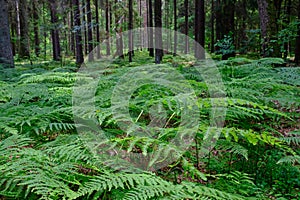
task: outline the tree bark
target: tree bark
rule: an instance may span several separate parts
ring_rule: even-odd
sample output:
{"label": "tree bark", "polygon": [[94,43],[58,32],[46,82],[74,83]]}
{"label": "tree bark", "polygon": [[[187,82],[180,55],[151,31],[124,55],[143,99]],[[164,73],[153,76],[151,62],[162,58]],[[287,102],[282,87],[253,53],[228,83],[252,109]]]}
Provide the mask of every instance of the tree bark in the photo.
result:
{"label": "tree bark", "polygon": [[152,0],[148,0],[148,4],[149,20],[149,35],[148,33],[149,39],[149,56],[154,57],[154,46],[153,29],[153,11]]}
{"label": "tree bark", "polygon": [[189,36],[188,38],[189,34],[189,4],[188,0],[186,0],[184,1],[185,15],[185,26],[184,33],[186,36],[185,41],[185,45],[184,52],[185,54],[189,53],[189,38],[188,40]]}
{"label": "tree bark", "polygon": [[[298,26],[298,35],[296,41],[295,57],[295,62],[298,66],[300,63],[300,23]],[[300,0],[298,0],[298,19],[300,22]]]}
{"label": "tree bark", "polygon": [[87,55],[88,53],[88,38],[87,25],[86,12],[87,14],[86,9],[86,5],[84,0],[81,1],[82,11],[82,25],[83,33],[84,49],[84,54]]}
{"label": "tree bark", "polygon": [[98,0],[95,0],[96,20],[96,34],[97,50],[97,59],[100,59],[101,58],[100,37],[100,29],[99,14],[99,4]]}
{"label": "tree bark", "polygon": [[216,21],[216,40],[221,40],[223,36],[222,34],[223,34],[222,26],[222,22],[221,17],[222,19],[222,6],[220,0],[216,0],[215,5]]}
{"label": "tree bark", "polygon": [[176,56],[177,52],[177,42],[178,38],[177,31],[178,31],[177,24],[177,0],[173,0],[174,8],[173,7],[174,11],[174,17],[173,15],[174,19],[174,46],[173,55]]}
{"label": "tree bark", "polygon": [[132,62],[132,58],[133,42],[132,34],[133,24],[133,4],[132,0],[129,0],[128,4],[129,10],[128,28],[129,32],[128,36],[129,42],[129,50],[128,54],[129,58],[129,62]]}
{"label": "tree bark", "polygon": [[[286,11],[285,23],[286,25],[290,24],[291,10],[291,0],[287,0],[285,1]],[[287,59],[289,52],[289,48],[290,44],[289,42],[285,42],[284,45],[284,59]]]}
{"label": "tree bark", "polygon": [[35,53],[38,58],[40,54],[40,46],[39,29],[39,15],[38,11],[37,2],[36,0],[33,0],[32,5],[33,18],[34,34]]}
{"label": "tree bark", "polygon": [[87,22],[88,34],[87,32],[88,40],[88,52],[89,56],[88,57],[89,61],[92,61],[93,59],[93,52],[92,54],[93,48],[93,35],[92,28],[93,30],[92,19],[91,4],[90,0],[86,0]]}
{"label": "tree bark", "polygon": [[76,63],[79,68],[84,61],[83,52],[82,37],[81,28],[80,11],[80,5],[79,0],[73,0],[74,12],[74,23],[75,37],[76,55]]}
{"label": "tree bark", "polygon": [[109,42],[110,34],[110,9],[109,0],[106,0],[106,6],[105,4],[106,8],[105,11],[106,27],[106,40],[107,38],[106,45],[106,55],[109,56],[111,54],[110,49],[110,40]]}
{"label": "tree bark", "polygon": [[155,0],[155,37],[155,62],[156,64],[160,64],[162,60],[163,56],[163,49],[162,32],[162,0]]}
{"label": "tree bark", "polygon": [[70,51],[74,54],[70,54],[75,56],[76,55],[75,44],[75,34],[73,30],[71,29],[73,29],[74,21],[74,11],[73,0],[69,0],[69,3],[71,10],[68,16],[69,17],[68,22],[68,26],[71,33],[69,35],[69,47]]}
{"label": "tree bark", "polygon": [[28,24],[29,26],[28,19],[27,0],[20,0],[19,3],[19,8],[20,14],[19,12],[20,20],[20,42],[19,57],[22,58],[29,58],[30,56],[30,52],[29,33],[29,29]]}
{"label": "tree bark", "polygon": [[211,53],[214,53],[215,47],[214,48],[215,44],[215,5],[214,7],[215,3],[214,5],[215,0],[211,0]]}
{"label": "tree bark", "polygon": [[[196,41],[195,46],[195,57],[198,59],[205,59],[205,53],[204,49],[205,41],[205,17],[204,4],[204,0],[195,0],[195,41]],[[201,48],[200,46],[201,44]]]}
{"label": "tree bark", "polygon": [[57,10],[58,6],[56,0],[49,0],[50,5],[51,17],[51,22],[52,26],[51,31],[52,40],[53,54],[53,60],[58,61],[62,60],[61,59],[61,53],[60,40],[59,36],[58,21],[59,23],[58,18],[57,14],[58,14]]}
{"label": "tree bark", "polygon": [[267,51],[269,39],[267,30],[268,28],[269,21],[268,10],[267,11],[268,5],[266,0],[257,0],[259,12],[260,19],[261,37],[262,39],[261,54],[264,57],[268,56],[267,55]]}
{"label": "tree bark", "polygon": [[6,68],[13,68],[14,66],[13,54],[11,44],[10,33],[8,15],[8,1],[6,0],[0,0],[0,8],[1,6],[0,13],[0,64],[4,64],[2,65]]}
{"label": "tree bark", "polygon": [[116,54],[119,58],[124,59],[123,46],[122,26],[123,16],[120,17],[119,13],[118,15],[118,5],[117,7],[118,2],[119,1],[115,0],[115,22],[116,38]]}

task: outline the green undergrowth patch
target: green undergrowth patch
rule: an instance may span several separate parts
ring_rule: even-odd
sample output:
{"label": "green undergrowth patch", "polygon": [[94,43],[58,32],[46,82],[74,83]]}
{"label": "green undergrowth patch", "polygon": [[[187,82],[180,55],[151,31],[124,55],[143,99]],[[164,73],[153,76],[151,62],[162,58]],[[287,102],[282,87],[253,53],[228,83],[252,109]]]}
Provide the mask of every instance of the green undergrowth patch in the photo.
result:
{"label": "green undergrowth patch", "polygon": [[[254,60],[243,58],[236,58],[226,61],[216,61],[214,64],[222,77],[223,91],[214,80],[208,85],[197,66],[197,62],[188,56],[176,56],[166,55],[162,64],[158,66],[153,63],[153,59],[144,52],[136,51],[133,64],[120,59],[105,63],[89,63],[90,71],[77,70],[72,63],[39,63],[17,65],[17,69],[0,69],[0,195],[5,199],[271,199],[299,199],[299,164],[300,72],[300,68],[285,67],[283,59],[269,58]],[[148,82],[137,88],[131,93],[128,102],[121,101],[126,96],[114,96],[118,87],[122,92],[130,88],[122,88],[122,77],[143,68],[168,69],[179,74],[182,80],[174,79],[174,75],[153,70],[153,79],[168,78],[173,81],[169,86]],[[187,111],[197,118],[196,129],[182,130],[184,115]],[[185,102],[181,101],[182,96],[174,93],[182,88],[191,88],[193,98],[187,98]],[[133,123],[141,128],[130,127],[122,128],[119,122],[126,122],[128,115]],[[184,150],[173,143],[175,137],[180,142],[191,141]],[[127,115],[114,113],[120,108],[126,107]],[[213,115],[218,123],[222,123],[222,129],[210,121]],[[194,102],[192,107],[182,106],[190,100]],[[219,111],[226,110],[226,116],[218,116]],[[135,83],[138,77],[133,77],[127,80]],[[221,95],[213,95],[210,91],[219,91]],[[113,102],[113,97],[120,101],[119,105]],[[168,163],[159,169],[154,168],[164,163]],[[90,127],[82,132],[82,127]],[[193,118],[185,123],[194,122]],[[76,104],[79,97],[81,104]],[[139,79],[142,84],[144,79]],[[87,94],[93,94],[92,98]]]}

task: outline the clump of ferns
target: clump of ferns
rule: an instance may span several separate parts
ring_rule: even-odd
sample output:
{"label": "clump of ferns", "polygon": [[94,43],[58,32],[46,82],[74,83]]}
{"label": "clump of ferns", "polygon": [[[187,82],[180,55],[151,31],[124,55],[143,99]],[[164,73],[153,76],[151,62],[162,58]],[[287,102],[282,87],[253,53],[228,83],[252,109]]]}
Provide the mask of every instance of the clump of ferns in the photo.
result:
{"label": "clump of ferns", "polygon": [[[40,199],[95,199],[99,198],[104,199],[108,199],[118,196],[118,199],[149,199],[153,198],[176,199],[188,198],[193,199],[197,199],[201,197],[206,197],[212,199],[243,199],[241,197],[216,190],[192,183],[183,183],[179,185],[175,185],[151,173],[126,173],[113,171],[104,166],[97,157],[91,155],[89,151],[78,136],[60,136],[54,141],[38,147],[33,140],[20,136],[15,135],[6,139],[0,143],[0,147],[1,151],[0,155],[1,159],[0,164],[1,177],[0,186],[0,193],[5,196],[13,198]],[[31,148],[35,146],[35,149]]]}

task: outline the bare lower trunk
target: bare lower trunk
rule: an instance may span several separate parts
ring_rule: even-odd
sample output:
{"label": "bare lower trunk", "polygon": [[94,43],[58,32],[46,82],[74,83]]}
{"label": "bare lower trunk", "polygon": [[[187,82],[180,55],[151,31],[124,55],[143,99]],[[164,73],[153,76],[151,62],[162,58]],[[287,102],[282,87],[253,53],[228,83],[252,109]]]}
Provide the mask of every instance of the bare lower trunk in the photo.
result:
{"label": "bare lower trunk", "polygon": [[154,47],[153,32],[153,28],[152,30],[153,24],[153,9],[152,0],[148,0],[148,4],[149,20],[149,28],[150,26],[149,33],[149,55],[152,57],[154,57]]}
{"label": "bare lower trunk", "polygon": [[267,47],[269,40],[268,36],[267,31],[269,20],[268,12],[267,9],[268,5],[266,1],[267,0],[257,0],[259,12],[260,20],[261,35],[262,41],[261,53],[263,57],[266,57],[267,55]]}
{"label": "bare lower trunk", "polygon": [[106,0],[106,5],[105,14],[106,18],[105,16],[106,20],[106,40],[107,38],[106,45],[106,55],[110,55],[111,54],[110,49],[110,40],[109,42],[110,34],[110,7],[109,2],[110,1]]}
{"label": "bare lower trunk", "polygon": [[[298,25],[298,35],[296,41],[295,57],[295,61],[298,66],[300,63],[300,25]],[[298,5],[298,20],[300,20],[300,0],[299,0]]]}
{"label": "bare lower trunk", "polygon": [[[118,6],[116,6],[114,12],[115,10],[115,20],[116,34],[117,38],[116,36],[116,54],[118,57],[123,59],[124,58],[123,49],[123,37],[122,28],[123,16],[120,16],[118,13]],[[118,2],[119,1],[115,0],[115,5],[119,4],[118,3]]]}
{"label": "bare lower trunk", "polygon": [[185,31],[184,29],[186,37],[185,42],[185,48],[184,52],[185,54],[189,53],[189,41],[188,37],[189,33],[188,35],[189,31],[189,4],[188,0],[186,0],[184,1],[185,13]]}
{"label": "bare lower trunk", "polygon": [[34,32],[34,36],[35,52],[36,56],[39,57],[40,53],[40,46],[39,29],[39,16],[37,8],[37,4],[36,0],[33,0],[32,4],[33,18]]}
{"label": "bare lower trunk", "polygon": [[3,64],[5,68],[6,67],[14,67],[13,53],[12,52],[10,34],[9,24],[8,15],[8,1],[6,0],[0,0],[1,11],[0,14],[0,64]]}
{"label": "bare lower trunk", "polygon": [[79,0],[73,0],[74,12],[74,21],[75,31],[75,35],[76,57],[76,62],[77,66],[79,66],[84,62],[83,53],[82,38],[81,29],[80,10],[80,5]]}
{"label": "bare lower trunk", "polygon": [[101,58],[100,40],[100,26],[99,22],[100,24],[99,19],[99,4],[98,0],[95,0],[95,5],[96,21],[96,34],[97,50],[97,59]]}
{"label": "bare lower trunk", "polygon": [[92,61],[93,59],[93,52],[92,54],[93,48],[93,37],[92,28],[93,30],[92,23],[92,17],[91,8],[91,4],[90,0],[86,0],[87,12],[87,19],[88,35],[88,51],[89,55],[88,57],[89,61]]}
{"label": "bare lower trunk", "polygon": [[20,5],[19,9],[20,11],[19,15],[20,17],[20,42],[19,57],[22,58],[28,58],[30,57],[30,53],[29,36],[28,18],[27,7],[27,0],[21,0],[19,1]]}
{"label": "bare lower trunk", "polygon": [[155,62],[156,64],[160,64],[162,60],[163,55],[163,51],[162,30],[161,31],[162,25],[162,1],[160,0],[155,0]]}
{"label": "bare lower trunk", "polygon": [[132,38],[133,40],[132,36],[133,22],[133,4],[132,0],[129,0],[129,6],[128,4],[129,10],[129,14],[128,25],[129,35],[128,33],[129,45],[128,43],[129,47],[129,51],[128,54],[129,58],[129,62],[132,62],[132,57],[133,43]]}
{"label": "bare lower trunk", "polygon": [[50,5],[51,17],[51,21],[53,28],[52,26],[51,33],[52,40],[53,54],[53,60],[58,61],[62,60],[61,59],[61,51],[59,35],[58,23],[57,8],[58,6],[56,0],[53,0],[49,1]]}
{"label": "bare lower trunk", "polygon": [[204,59],[205,57],[204,47],[205,37],[205,19],[204,4],[204,0],[196,0],[195,3],[195,42],[196,40],[195,47],[195,57],[198,59]]}

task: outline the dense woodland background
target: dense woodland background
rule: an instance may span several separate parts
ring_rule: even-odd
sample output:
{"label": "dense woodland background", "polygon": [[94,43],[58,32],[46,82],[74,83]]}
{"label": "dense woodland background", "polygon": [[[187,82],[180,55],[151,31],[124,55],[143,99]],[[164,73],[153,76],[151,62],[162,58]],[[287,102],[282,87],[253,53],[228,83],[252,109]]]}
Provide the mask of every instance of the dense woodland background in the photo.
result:
{"label": "dense woodland background", "polygon": [[[295,200],[300,199],[300,66],[300,0],[84,0],[0,0],[0,199],[154,199],[290,199]],[[190,146],[184,151],[172,145],[172,138],[179,134],[183,112],[182,103],[170,88],[147,83],[132,93],[128,105],[112,105],[113,92],[124,75],[134,70],[155,69],[149,76],[174,79],[173,74],[161,73],[164,69],[173,69],[184,77],[185,81],[174,81],[173,87],[182,88],[187,84],[194,90],[201,123]],[[144,129],[156,120],[162,123],[155,137],[146,137],[120,127],[118,123],[124,116],[114,116],[115,107],[127,107],[134,122]],[[213,74],[210,86],[197,70],[208,55],[188,39],[182,40],[181,34],[187,35],[201,45],[215,62],[218,73]],[[221,134],[215,145],[203,156],[200,151],[207,135],[215,135],[219,130]],[[216,106],[221,109],[227,109],[223,127],[212,124],[210,120]],[[158,29],[148,29],[142,34],[122,34],[129,30],[148,27],[165,28],[175,31],[166,33]],[[175,155],[177,160],[155,171],[154,165],[168,160]],[[93,131],[86,131],[84,139],[78,132],[78,125],[90,126]],[[80,91],[79,96],[85,98],[82,105],[73,104],[76,91]],[[98,127],[105,136],[100,142],[93,134]],[[92,86],[96,87],[93,99],[86,95]],[[89,104],[95,104],[95,110],[83,110]],[[79,71],[80,66],[91,67],[91,71]],[[139,158],[130,158],[131,153],[143,155]],[[132,165],[135,159],[141,160],[140,165]],[[76,118],[81,120],[82,124],[73,122]],[[225,88],[218,88],[221,81]],[[98,65],[102,67],[100,71],[95,70]],[[139,33],[144,29],[133,32]],[[218,95],[213,96],[212,91]]]}
{"label": "dense woodland background", "polygon": [[[1,56],[11,63],[12,55],[17,59],[25,59],[33,60],[38,57],[45,59],[51,54],[54,60],[58,61],[65,58],[75,56],[78,64],[83,63],[83,56],[88,54],[97,46],[102,43],[108,38],[125,31],[141,27],[162,27],[181,32],[193,38],[210,52],[222,54],[224,59],[235,54],[245,54],[260,55],[264,57],[273,57],[290,58],[299,64],[299,48],[300,44],[299,33],[299,1],[293,0],[278,0],[274,1],[262,0],[238,0],[230,1],[226,0],[206,1],[188,1],[170,0],[163,1],[159,0],[153,1],[140,0],[136,1],[79,1],[72,0],[30,1],[26,0],[10,1],[1,0],[2,10],[1,37],[3,41],[0,46]],[[187,52],[184,48],[188,48],[190,44],[177,44],[176,35],[169,35],[169,41],[165,41],[173,47],[163,46],[163,48],[175,53],[179,50]],[[111,49],[108,41],[106,49],[101,49],[98,56],[114,54],[119,50],[118,55],[125,51],[123,41],[116,43],[117,49]],[[145,46],[149,43],[153,43],[153,38],[150,33],[148,38],[141,37],[133,38],[133,43],[137,43],[141,46]],[[154,39],[159,41],[159,35]],[[199,59],[202,55],[196,55]],[[151,56],[154,53],[150,51]]]}

